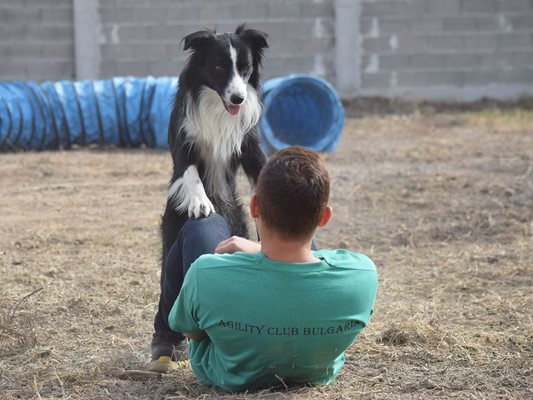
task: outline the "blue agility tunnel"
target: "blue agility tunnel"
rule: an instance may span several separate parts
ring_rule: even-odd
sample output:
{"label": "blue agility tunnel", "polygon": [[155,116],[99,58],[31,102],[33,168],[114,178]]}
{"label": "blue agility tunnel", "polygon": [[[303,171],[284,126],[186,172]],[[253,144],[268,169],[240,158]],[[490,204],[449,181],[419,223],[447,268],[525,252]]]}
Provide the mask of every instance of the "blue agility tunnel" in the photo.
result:
{"label": "blue agility tunnel", "polygon": [[269,154],[274,151],[293,145],[300,145],[320,152],[333,152],[340,139],[344,123],[344,109],[333,87],[326,81],[310,75],[289,75],[289,76],[272,79],[263,84],[263,114],[260,122],[261,138],[261,145],[265,153]]}
{"label": "blue agility tunnel", "polygon": [[[112,79],[92,81],[66,81],[37,83],[33,82],[0,82],[0,151],[41,150],[67,148],[92,144],[111,145],[121,147],[141,147],[166,148],[168,123],[173,101],[178,85],[178,77],[145,78],[117,77]],[[343,108],[331,85],[321,79],[303,75],[293,75],[267,81],[263,86],[264,96],[264,112],[260,124],[261,144],[267,154],[290,145],[298,144],[315,150],[329,152],[333,151],[340,138],[344,116]]]}
{"label": "blue agility tunnel", "polygon": [[45,82],[39,85],[34,82],[0,82],[0,151],[39,150],[69,148],[75,145],[104,144],[122,147],[139,147],[143,145],[159,148],[167,147],[167,136],[168,122],[173,100],[178,86],[178,79],[174,77],[121,78],[117,77],[110,80]]}

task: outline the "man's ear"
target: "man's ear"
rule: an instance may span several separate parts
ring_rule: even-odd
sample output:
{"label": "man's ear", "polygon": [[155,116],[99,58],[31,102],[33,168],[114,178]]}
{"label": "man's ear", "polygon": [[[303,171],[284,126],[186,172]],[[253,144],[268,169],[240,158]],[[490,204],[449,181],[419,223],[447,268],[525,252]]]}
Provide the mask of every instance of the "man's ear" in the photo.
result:
{"label": "man's ear", "polygon": [[255,194],[251,197],[250,202],[250,211],[252,218],[257,218],[259,215],[259,208],[257,200],[257,196]]}
{"label": "man's ear", "polygon": [[318,226],[321,227],[326,226],[330,219],[331,219],[332,213],[332,207],[328,205],[324,210],[319,223]]}
{"label": "man's ear", "polygon": [[203,29],[205,30],[195,32],[190,34],[183,38],[182,42],[184,43],[183,47],[184,51],[190,49],[197,50],[210,40],[214,39],[214,32],[208,29]]}

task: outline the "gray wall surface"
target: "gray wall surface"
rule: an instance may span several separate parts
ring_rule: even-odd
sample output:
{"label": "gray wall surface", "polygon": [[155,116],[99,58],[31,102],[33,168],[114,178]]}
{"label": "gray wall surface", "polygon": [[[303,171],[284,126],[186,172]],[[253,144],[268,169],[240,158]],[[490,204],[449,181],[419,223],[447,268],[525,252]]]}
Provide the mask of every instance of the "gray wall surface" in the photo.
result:
{"label": "gray wall surface", "polygon": [[74,79],[74,73],[73,16],[72,0],[0,0],[0,80],[33,79],[37,81],[48,79]]}
{"label": "gray wall surface", "polygon": [[361,5],[361,85],[356,92],[360,94],[411,97],[476,99],[482,96],[509,97],[533,94],[533,0],[527,0],[362,0]]}
{"label": "gray wall surface", "polygon": [[367,96],[467,100],[483,97],[508,98],[533,95],[533,0],[0,0],[0,79],[46,79],[101,78],[129,75],[178,75],[188,55],[180,47],[180,40],[187,34],[205,27],[231,32],[239,23],[246,22],[252,27],[266,31],[271,36],[264,66],[264,78],[296,73],[312,73],[331,81],[344,97]]}
{"label": "gray wall surface", "polygon": [[287,0],[187,0],[175,1],[155,0],[151,1],[133,0],[123,0],[107,1],[101,0],[102,31],[100,40],[102,53],[101,76],[106,77],[121,74],[146,75],[175,75],[179,73],[188,55],[180,48],[180,41],[187,34],[207,27],[221,32],[234,31],[239,24],[246,22],[252,27],[268,32],[270,45],[264,65],[264,76],[268,78],[295,72],[315,73],[327,79],[333,80],[334,14],[333,1]]}

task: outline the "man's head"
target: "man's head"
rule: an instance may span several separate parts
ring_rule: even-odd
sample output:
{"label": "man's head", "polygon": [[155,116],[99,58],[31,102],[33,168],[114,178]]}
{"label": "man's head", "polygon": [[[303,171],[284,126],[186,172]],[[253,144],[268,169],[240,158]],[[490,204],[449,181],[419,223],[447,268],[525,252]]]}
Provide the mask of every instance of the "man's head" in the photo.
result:
{"label": "man's head", "polygon": [[302,239],[310,237],[318,226],[322,226],[327,223],[331,214],[331,209],[328,205],[330,186],[330,181],[328,172],[318,153],[296,146],[280,150],[270,157],[260,174],[256,188],[256,194],[252,200],[251,206],[252,216],[260,218],[265,227],[274,232],[279,236],[289,239]]}

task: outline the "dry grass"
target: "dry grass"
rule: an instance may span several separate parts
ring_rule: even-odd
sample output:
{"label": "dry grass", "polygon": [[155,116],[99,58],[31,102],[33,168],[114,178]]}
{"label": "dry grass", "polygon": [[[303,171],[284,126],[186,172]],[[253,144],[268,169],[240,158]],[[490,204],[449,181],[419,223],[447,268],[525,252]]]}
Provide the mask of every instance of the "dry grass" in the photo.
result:
{"label": "dry grass", "polygon": [[380,288],[373,321],[347,353],[347,364],[336,382],[328,387],[301,387],[232,395],[198,384],[188,368],[154,380],[141,376],[128,380],[118,378],[111,372],[117,368],[142,369],[147,364],[152,321],[158,296],[159,252],[158,225],[170,169],[168,153],[145,150],[91,150],[1,155],[0,220],[0,398],[137,399],[391,399],[402,398],[521,399],[532,398],[533,324],[532,320],[533,248],[533,112],[525,110],[495,111],[477,113],[415,114],[349,119],[338,151],[327,158],[334,181],[332,199],[335,215],[331,224],[318,233],[319,247],[349,247],[369,254],[377,263],[380,275]]}

